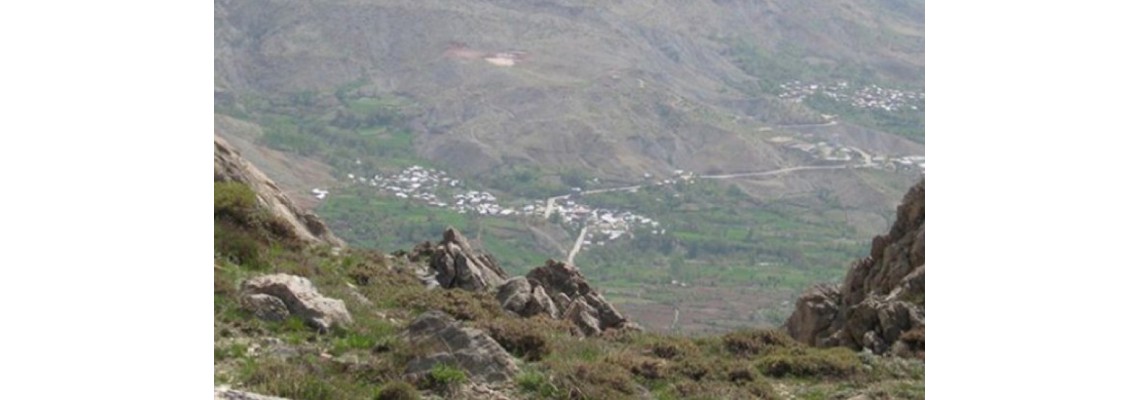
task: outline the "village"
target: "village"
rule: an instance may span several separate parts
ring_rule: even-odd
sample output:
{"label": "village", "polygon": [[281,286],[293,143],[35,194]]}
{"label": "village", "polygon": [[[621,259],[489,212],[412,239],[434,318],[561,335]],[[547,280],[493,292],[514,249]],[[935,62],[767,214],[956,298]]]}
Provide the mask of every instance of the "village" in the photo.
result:
{"label": "village", "polygon": [[[445,171],[414,165],[389,176],[375,175],[368,177],[362,174],[347,174],[348,180],[354,184],[372,186],[385,195],[447,209],[463,214],[474,214],[491,217],[516,218],[549,218],[576,229],[588,227],[588,233],[582,244],[584,249],[593,246],[603,246],[607,242],[631,236],[635,229],[648,228],[651,234],[664,234],[665,230],[653,219],[626,211],[596,208],[581,202],[582,189],[574,187],[571,195],[562,196],[553,200],[532,200],[515,202],[515,206],[505,205],[494,195],[485,191],[467,190],[461,180],[449,176]],[[311,193],[319,200],[325,199],[329,193],[328,189],[314,188]],[[679,174],[676,179],[692,179],[692,174],[685,175]],[[656,182],[660,184],[673,184],[674,178]],[[553,208],[547,213],[547,204]]]}
{"label": "village", "polygon": [[[631,238],[636,230],[652,235],[663,235],[667,230],[656,220],[630,211],[593,207],[582,201],[584,195],[625,190],[634,191],[646,186],[665,186],[686,184],[703,177],[691,171],[675,170],[669,178],[656,178],[649,174],[644,175],[646,183],[623,187],[587,190],[571,188],[572,193],[543,200],[519,200],[507,205],[490,192],[467,189],[461,180],[449,176],[445,171],[414,165],[388,176],[379,175],[347,174],[348,180],[354,184],[372,186],[384,195],[446,209],[459,213],[502,218],[533,218],[552,221],[574,229],[586,229],[581,244],[582,250],[624,238]],[[798,137],[779,136],[768,139],[772,143],[804,154],[814,160],[834,165],[891,170],[918,170],[925,174],[925,157],[920,155],[898,156],[871,155],[861,149],[811,137]],[[310,192],[320,201],[329,195],[328,189],[315,188]]]}
{"label": "village", "polygon": [[[582,243],[584,249],[593,246],[604,246],[606,242],[613,241],[626,236],[630,236],[634,230],[644,227],[650,229],[649,233],[654,235],[665,234],[665,229],[660,227],[660,223],[650,218],[627,211],[612,210],[592,207],[570,198],[561,198],[555,200],[553,204],[552,218],[565,224],[577,227],[588,227],[588,231]],[[542,216],[545,212],[545,205],[541,203],[527,206],[524,210],[529,209],[531,214]]]}
{"label": "village", "polygon": [[907,170],[916,169],[925,173],[925,156],[919,155],[893,156],[873,155],[859,148],[840,144],[825,140],[817,140],[813,141],[811,137],[796,138],[785,136],[779,136],[768,139],[769,142],[800,152],[815,160],[830,163],[837,163],[863,167],[890,170]]}
{"label": "village", "polygon": [[924,109],[925,93],[914,92],[885,88],[875,85],[854,88],[847,82],[843,81],[829,85],[792,81],[780,85],[781,92],[779,98],[799,103],[808,97],[818,94],[830,99],[858,108],[875,108],[887,111],[916,110]]}

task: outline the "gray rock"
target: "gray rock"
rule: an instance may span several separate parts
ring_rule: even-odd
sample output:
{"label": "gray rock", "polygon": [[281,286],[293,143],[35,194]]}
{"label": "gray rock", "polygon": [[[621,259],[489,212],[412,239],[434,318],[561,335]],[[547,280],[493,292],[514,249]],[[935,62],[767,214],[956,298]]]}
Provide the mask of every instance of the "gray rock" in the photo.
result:
{"label": "gray rock", "polygon": [[436,349],[430,355],[413,359],[408,365],[405,372],[414,379],[421,379],[429,373],[433,367],[441,363],[453,365],[464,370],[472,382],[481,383],[490,383],[509,382],[519,370],[512,356],[487,334],[480,330],[462,326],[447,314],[437,311],[431,311],[420,315],[409,325],[407,333],[409,339],[417,346],[426,346]]}
{"label": "gray rock", "polygon": [[602,333],[603,329],[599,320],[597,309],[588,305],[584,299],[580,298],[571,302],[570,306],[563,313],[564,317],[573,323],[585,336],[595,336]]}
{"label": "gray rock", "polygon": [[[534,289],[535,297],[539,297],[537,293],[540,288],[557,310],[554,314],[571,321],[586,335],[591,336],[600,334],[606,330],[619,329],[642,330],[639,326],[625,317],[599,293],[590,286],[577,267],[565,263],[548,260],[544,266],[534,269],[527,274],[527,280]],[[536,301],[545,302],[544,298]]]}
{"label": "gray rock", "polygon": [[279,397],[269,396],[225,388],[215,387],[214,398],[216,400],[288,400],[288,399]]}
{"label": "gray rock", "polygon": [[541,286],[534,286],[524,277],[515,277],[500,286],[496,297],[505,310],[511,311],[523,317],[528,317],[542,314],[557,319],[558,311],[557,307]]}
{"label": "gray rock", "polygon": [[343,301],[322,296],[308,279],[286,274],[276,274],[257,277],[243,282],[242,289],[246,296],[261,294],[272,296],[280,299],[291,314],[301,317],[309,324],[322,331],[326,331],[336,325],[343,325],[352,323],[352,319]]}
{"label": "gray rock", "polygon": [[457,288],[474,291],[491,290],[503,284],[507,280],[507,275],[490,255],[477,252],[472,248],[466,238],[454,228],[449,228],[444,232],[443,240],[433,246],[430,242],[419,245],[413,250],[413,261],[427,258],[430,267],[439,286],[446,289]]}
{"label": "gray rock", "polygon": [[286,319],[290,314],[288,309],[285,304],[280,298],[266,294],[255,293],[242,296],[241,301],[241,306],[246,310],[252,313],[257,318],[270,321],[280,321]]}
{"label": "gray rock", "polygon": [[810,345],[822,346],[831,334],[839,312],[839,303],[840,299],[838,287],[834,285],[821,285],[811,288],[797,300],[795,312],[784,326],[789,335],[797,340]]}

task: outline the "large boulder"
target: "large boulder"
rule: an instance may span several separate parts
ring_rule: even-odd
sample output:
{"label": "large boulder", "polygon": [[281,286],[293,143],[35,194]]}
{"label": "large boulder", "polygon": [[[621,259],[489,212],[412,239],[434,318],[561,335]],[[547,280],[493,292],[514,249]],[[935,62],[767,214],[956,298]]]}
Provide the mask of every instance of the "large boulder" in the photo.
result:
{"label": "large boulder", "polygon": [[434,350],[429,355],[413,359],[407,366],[406,372],[412,379],[422,379],[438,364],[452,365],[464,370],[471,381],[478,383],[497,383],[508,382],[520,371],[511,355],[498,343],[483,331],[474,328],[464,327],[451,317],[441,311],[431,311],[420,315],[408,326],[407,335],[414,345],[427,347]]}
{"label": "large boulder", "polygon": [[286,319],[290,314],[287,306],[280,298],[272,295],[256,293],[241,296],[241,306],[259,319],[271,321],[280,321]]}
{"label": "large boulder", "polygon": [[257,197],[259,203],[273,215],[287,225],[290,235],[303,242],[313,244],[324,244],[336,247],[342,247],[346,244],[333,234],[315,214],[302,210],[270,179],[261,171],[242,157],[235,148],[219,136],[214,135],[214,182],[235,181],[245,184],[253,190]]}
{"label": "large boulder", "polygon": [[326,297],[320,294],[312,282],[305,278],[286,274],[274,274],[256,277],[245,281],[242,285],[243,304],[256,315],[278,315],[280,310],[269,312],[265,310],[276,308],[277,303],[265,296],[270,296],[277,299],[287,310],[289,315],[299,316],[312,326],[324,332],[333,326],[353,323],[352,319],[343,301]]}
{"label": "large boulder", "polygon": [[529,317],[537,315],[546,315],[557,320],[559,311],[555,303],[547,294],[543,287],[532,283],[525,277],[514,277],[499,287],[496,297],[504,309],[513,312],[522,317]]}
{"label": "large boulder", "polygon": [[840,298],[838,285],[819,285],[809,289],[797,300],[796,307],[797,312],[793,313],[786,325],[787,325],[790,336],[804,343],[815,346],[824,346],[828,344],[831,336],[834,332],[834,326],[839,313]]}
{"label": "large boulder", "polygon": [[535,288],[535,293],[541,288],[548,299],[549,297],[557,309],[556,315],[573,322],[583,334],[590,336],[599,334],[610,329],[642,330],[638,325],[622,315],[618,310],[599,293],[591,287],[577,267],[565,263],[548,260],[544,266],[533,269],[526,276],[528,283]]}
{"label": "large boulder", "polygon": [[869,256],[854,263],[841,286],[822,286],[810,289],[797,300],[796,308],[784,326],[791,336],[807,344],[818,346],[845,346],[857,349],[868,349],[878,354],[904,349],[907,355],[921,355],[924,350],[925,306],[925,184],[923,180],[910,189],[897,210],[896,220],[888,234],[874,238]]}
{"label": "large boulder", "polygon": [[456,288],[474,291],[481,291],[494,289],[503,284],[507,279],[507,275],[498,264],[496,260],[488,254],[476,252],[463,235],[453,228],[448,228],[443,235],[443,240],[436,244],[426,243],[417,246],[413,251],[411,257],[411,261],[427,260],[429,266],[434,273],[435,279],[441,288],[449,289]]}

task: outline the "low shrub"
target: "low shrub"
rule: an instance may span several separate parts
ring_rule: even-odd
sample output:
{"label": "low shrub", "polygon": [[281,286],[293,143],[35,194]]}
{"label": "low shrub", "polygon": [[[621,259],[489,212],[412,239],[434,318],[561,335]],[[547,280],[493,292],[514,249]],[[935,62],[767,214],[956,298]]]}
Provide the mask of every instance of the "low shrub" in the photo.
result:
{"label": "low shrub", "polygon": [[723,343],[726,350],[730,353],[738,356],[749,357],[768,353],[775,349],[795,346],[799,344],[785,333],[774,330],[745,330],[726,334],[723,338]]}
{"label": "low shrub", "polygon": [[416,313],[432,310],[440,310],[460,320],[473,321],[484,321],[505,316],[501,306],[490,294],[482,292],[471,292],[463,290],[409,290],[400,292],[397,302],[400,307],[411,309]]}
{"label": "low shrub", "polygon": [[541,398],[555,398],[564,397],[562,392],[551,381],[546,375],[538,371],[526,371],[516,376],[516,382],[520,390],[526,393],[530,393],[536,395]]}
{"label": "low shrub", "polygon": [[899,339],[905,346],[905,352],[900,355],[914,357],[920,359],[924,359],[925,343],[925,325],[904,332]]}
{"label": "low shrub", "polygon": [[468,381],[465,371],[455,366],[444,364],[440,364],[433,367],[427,376],[426,382],[430,388],[434,389],[451,390]]}
{"label": "low shrub", "polygon": [[792,376],[800,377],[833,378],[844,378],[857,374],[861,364],[856,353],[846,348],[835,348],[821,349],[797,347],[778,350],[761,358],[758,364],[759,368],[767,375],[775,377]]}
{"label": "low shrub", "polygon": [[417,400],[420,398],[419,393],[414,386],[407,382],[400,380],[396,380],[388,383],[383,386],[375,398],[375,400]]}
{"label": "low shrub", "polygon": [[248,232],[236,227],[231,223],[224,221],[215,221],[214,232],[214,249],[216,256],[220,257],[247,268],[256,270],[265,269],[269,264],[262,245]]}
{"label": "low shrub", "polygon": [[605,361],[612,364],[620,366],[628,371],[632,374],[647,379],[664,379],[667,373],[666,363],[659,359],[645,356],[628,351],[621,351],[611,354],[605,357]]}
{"label": "low shrub", "polygon": [[667,338],[662,338],[652,342],[649,346],[650,353],[659,358],[670,360],[675,360],[692,356],[699,353],[699,349],[689,340],[685,339]]}
{"label": "low shrub", "polygon": [[484,330],[507,351],[527,361],[539,361],[551,352],[547,337],[554,329],[555,322],[546,318],[535,318],[523,319],[507,317],[501,317],[490,320],[480,322],[476,326]]}
{"label": "low shrub", "polygon": [[214,182],[214,219],[226,219],[239,224],[246,225],[252,222],[253,216],[257,210],[257,198],[253,190],[243,183],[232,181]]}
{"label": "low shrub", "polygon": [[573,362],[571,363],[554,363],[551,367],[551,375],[553,387],[559,388],[559,397],[577,399],[605,399],[630,398],[636,391],[636,384],[630,372],[622,367],[605,362]]}

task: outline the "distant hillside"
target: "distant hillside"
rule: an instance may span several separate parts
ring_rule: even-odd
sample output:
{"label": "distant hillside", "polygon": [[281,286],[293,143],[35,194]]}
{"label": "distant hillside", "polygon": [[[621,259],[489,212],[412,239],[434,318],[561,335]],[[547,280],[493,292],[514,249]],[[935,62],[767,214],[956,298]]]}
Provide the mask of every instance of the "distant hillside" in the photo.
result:
{"label": "distant hillside", "polygon": [[[921,90],[924,75],[923,10],[922,2],[896,1],[803,2],[799,1],[634,2],[508,1],[215,1],[215,69],[222,113],[255,117],[278,113],[324,121],[328,126],[302,133],[333,139],[337,129],[348,130],[389,118],[376,113],[396,110],[409,120],[399,122],[413,130],[415,153],[449,168],[484,174],[518,164],[554,170],[579,168],[600,176],[627,179],[649,172],[659,175],[678,168],[698,171],[759,169],[789,164],[789,157],[769,143],[755,139],[757,127],[821,123],[820,113],[802,104],[778,100],[776,84],[798,79],[825,82],[848,80]],[[268,135],[289,135],[270,126]],[[356,111],[361,122],[346,121]],[[921,146],[893,150],[912,153]]]}

